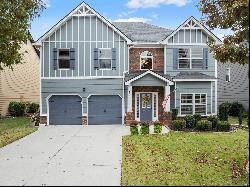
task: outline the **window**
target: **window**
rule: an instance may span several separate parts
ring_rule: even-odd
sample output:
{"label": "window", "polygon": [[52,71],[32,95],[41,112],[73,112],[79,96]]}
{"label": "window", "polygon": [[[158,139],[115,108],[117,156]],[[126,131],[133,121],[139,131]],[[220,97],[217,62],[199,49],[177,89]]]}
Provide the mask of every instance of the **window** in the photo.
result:
{"label": "window", "polygon": [[108,49],[99,49],[99,58],[98,56],[99,61],[99,65],[100,69],[105,69],[103,70],[107,69],[109,70],[111,69],[112,57],[112,51],[109,47]]}
{"label": "window", "polygon": [[202,115],[206,115],[207,111],[207,106],[206,108],[207,103],[206,94],[181,94],[181,115],[198,114]]}
{"label": "window", "polygon": [[182,94],[181,97],[181,115],[184,115],[193,114],[193,94]]}
{"label": "window", "polygon": [[191,48],[193,49],[187,48],[181,48],[179,49],[178,62],[179,62],[178,65],[179,69],[202,69],[203,67],[203,48]]}
{"label": "window", "polygon": [[231,77],[230,74],[231,76],[230,68],[227,68],[226,71],[226,81],[229,82],[231,81]]}
{"label": "window", "polygon": [[70,50],[68,49],[59,49],[59,54],[58,63],[59,69],[70,69]]}
{"label": "window", "polygon": [[141,70],[149,70],[147,69],[152,70],[153,68],[153,57],[152,53],[148,51],[143,51],[145,52],[141,53],[140,60],[140,66]]}

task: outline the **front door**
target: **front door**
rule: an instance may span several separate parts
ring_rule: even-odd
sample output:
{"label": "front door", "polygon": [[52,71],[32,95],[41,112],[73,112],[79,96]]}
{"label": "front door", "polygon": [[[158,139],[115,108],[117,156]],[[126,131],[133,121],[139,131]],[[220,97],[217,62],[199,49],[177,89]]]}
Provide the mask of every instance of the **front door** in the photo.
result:
{"label": "front door", "polygon": [[147,121],[153,121],[152,118],[152,93],[141,93],[140,96],[140,102],[141,100],[140,107],[140,121],[144,122]]}

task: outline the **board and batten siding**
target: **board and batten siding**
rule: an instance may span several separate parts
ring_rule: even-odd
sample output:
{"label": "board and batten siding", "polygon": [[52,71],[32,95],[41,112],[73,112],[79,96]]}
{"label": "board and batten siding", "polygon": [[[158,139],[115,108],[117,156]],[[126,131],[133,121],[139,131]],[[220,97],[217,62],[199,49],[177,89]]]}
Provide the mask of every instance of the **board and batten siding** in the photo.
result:
{"label": "board and batten siding", "polygon": [[118,95],[123,98],[123,79],[117,79],[119,78],[114,79],[110,78],[102,78],[104,79],[83,80],[79,79],[74,79],[60,80],[56,79],[42,80],[41,85],[42,83],[42,91],[41,95],[42,99],[42,115],[47,115],[47,98],[52,95],[78,95],[82,97],[83,101],[82,106],[83,104],[83,114],[87,114],[87,98],[92,95]]}
{"label": "board and batten siding", "polygon": [[[82,16],[75,17],[73,16],[60,27],[51,35],[42,42],[42,46],[43,52],[41,56],[42,60],[41,73],[42,78],[45,77],[73,77],[96,76],[123,76],[123,72],[128,70],[128,48],[126,40],[124,39],[110,27],[105,23],[101,20],[95,16],[89,16],[80,17]],[[94,48],[116,48],[116,70],[94,70]],[[61,49],[60,48],[75,48],[75,70],[59,70],[61,69],[54,70],[53,65],[53,48]]]}
{"label": "board and batten siding", "polygon": [[[213,99],[210,98],[215,96],[211,96],[211,93],[213,93],[213,86],[211,90],[211,82],[176,82],[177,91],[176,92],[176,99],[175,103],[179,113],[180,115],[180,95],[183,94],[207,94],[207,114],[210,115],[215,113],[215,103],[214,105],[215,98]],[[212,106],[211,104],[212,102]]]}
{"label": "board and batten siding", "polygon": [[215,69],[216,71],[215,64],[215,60],[212,53],[208,52],[208,61],[207,65],[208,65],[206,69],[179,69],[175,67],[174,66],[174,49],[179,48],[208,48],[206,45],[202,46],[198,46],[192,45],[194,46],[182,45],[176,45],[174,46],[167,46],[167,48],[165,50],[165,70],[166,72],[164,73],[168,74],[173,77],[180,73],[181,72],[190,72],[190,71],[194,72],[198,72],[211,76],[215,77]]}
{"label": "board and batten siding", "polygon": [[[228,63],[222,64],[224,63],[218,63],[218,106],[224,102],[230,101],[228,102],[237,101],[238,101],[243,104],[244,107],[247,111],[249,108],[249,65],[241,65],[237,63]],[[226,69],[230,67],[231,77],[230,83],[226,81]]]}

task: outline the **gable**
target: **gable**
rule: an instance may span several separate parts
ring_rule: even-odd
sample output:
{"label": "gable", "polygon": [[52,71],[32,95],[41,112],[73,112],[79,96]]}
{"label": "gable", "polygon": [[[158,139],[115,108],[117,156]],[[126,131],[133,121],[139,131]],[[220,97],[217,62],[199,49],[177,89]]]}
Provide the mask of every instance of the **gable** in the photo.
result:
{"label": "gable", "polygon": [[144,76],[135,81],[130,85],[135,86],[157,86],[155,85],[160,86],[166,86],[166,82],[156,77],[151,74],[148,74]]}
{"label": "gable", "polygon": [[177,44],[181,45],[181,44],[185,45],[190,44],[199,44],[204,45],[202,44],[207,44],[207,42],[211,40],[216,42],[219,43],[221,42],[219,38],[217,37],[209,30],[204,26],[197,20],[193,17],[191,17],[187,20],[181,25],[170,35],[162,42],[165,44],[169,44],[169,45],[173,44],[173,45]]}
{"label": "gable", "polygon": [[[40,45],[44,41],[49,41],[50,37],[58,41],[75,41],[80,40],[89,41],[96,40],[96,41],[110,37],[112,35],[116,35],[129,43],[133,42],[119,30],[107,20],[93,9],[85,3],[83,2],[55,25],[52,28],[36,41],[35,45]],[[102,38],[98,37],[98,35],[102,35]],[[86,39],[86,35],[88,36],[90,37]],[[85,38],[81,38],[83,35]]]}

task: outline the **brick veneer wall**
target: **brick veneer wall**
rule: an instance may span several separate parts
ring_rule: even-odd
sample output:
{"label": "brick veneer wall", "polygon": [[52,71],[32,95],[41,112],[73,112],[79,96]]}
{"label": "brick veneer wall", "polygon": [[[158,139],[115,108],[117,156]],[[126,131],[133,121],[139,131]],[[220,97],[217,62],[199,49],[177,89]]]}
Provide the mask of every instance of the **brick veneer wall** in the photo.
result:
{"label": "brick veneer wall", "polygon": [[140,71],[140,56],[142,52],[146,51],[150,51],[153,55],[153,70],[155,71],[164,72],[164,49],[162,48],[132,48],[130,49],[129,66],[130,72]]}
{"label": "brick veneer wall", "polygon": [[164,99],[164,88],[162,87],[133,87],[132,93],[133,91],[132,98],[132,108],[133,112],[127,112],[126,114],[125,121],[126,125],[131,125],[135,120],[135,92],[158,92],[158,117],[159,121],[163,123],[165,125],[170,125],[171,121],[171,113],[165,112],[164,111],[163,106],[162,108],[162,103]]}
{"label": "brick veneer wall", "polygon": [[40,116],[40,124],[47,124],[47,116]]}

